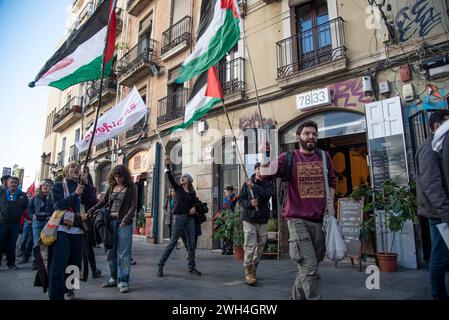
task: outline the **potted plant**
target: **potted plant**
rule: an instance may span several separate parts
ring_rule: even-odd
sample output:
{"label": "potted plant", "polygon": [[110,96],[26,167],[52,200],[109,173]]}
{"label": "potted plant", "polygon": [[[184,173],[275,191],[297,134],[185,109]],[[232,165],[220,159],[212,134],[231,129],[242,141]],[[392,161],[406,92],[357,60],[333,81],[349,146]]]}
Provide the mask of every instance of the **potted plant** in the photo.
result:
{"label": "potted plant", "polygon": [[223,210],[214,222],[215,226],[215,231],[212,238],[221,242],[226,242],[232,240],[234,245],[234,255],[236,259],[243,260],[244,253],[243,251],[244,235],[243,228],[243,224],[239,211],[235,212],[228,210]]}
{"label": "potted plant", "polygon": [[267,259],[274,259],[278,253],[278,244],[276,243],[267,243],[264,252],[264,254]]}
{"label": "potted plant", "polygon": [[[364,213],[367,213],[367,219],[361,224],[360,231],[360,241],[366,241],[371,233],[376,231],[376,220],[380,224],[382,252],[375,253],[380,271],[387,272],[395,272],[397,268],[397,260],[398,254],[392,251],[396,238],[396,234],[402,230],[405,222],[409,220],[416,224],[418,223],[415,191],[416,187],[414,181],[404,186],[400,186],[390,180],[386,180],[381,186],[374,188],[366,186],[357,187],[351,195],[352,197],[357,198],[361,196],[365,197]],[[389,234],[392,234],[391,240]]]}
{"label": "potted plant", "polygon": [[138,213],[136,223],[136,234],[143,235],[145,235],[145,215],[141,213]]}
{"label": "potted plant", "polygon": [[271,218],[270,218],[267,223],[267,238],[271,240],[277,240],[278,232],[278,228],[277,219]]}

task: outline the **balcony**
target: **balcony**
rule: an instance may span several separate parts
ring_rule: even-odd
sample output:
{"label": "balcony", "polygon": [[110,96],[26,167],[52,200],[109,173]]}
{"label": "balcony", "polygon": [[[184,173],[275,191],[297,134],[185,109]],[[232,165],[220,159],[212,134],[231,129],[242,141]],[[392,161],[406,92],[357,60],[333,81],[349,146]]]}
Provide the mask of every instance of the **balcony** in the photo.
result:
{"label": "balcony", "polygon": [[144,8],[150,4],[152,0],[128,0],[127,5],[127,10],[129,14],[133,16],[137,16],[142,12]]}
{"label": "balcony", "polygon": [[312,28],[301,33],[280,41],[276,43],[277,51],[277,70],[278,82],[281,87],[285,87],[319,78],[324,76],[340,72],[347,69],[347,60],[345,43],[344,20],[340,17]]}
{"label": "balcony", "polygon": [[146,122],[146,117],[144,117],[134,125],[131,129],[127,130],[125,134],[125,139],[126,137],[127,141],[133,140],[138,137],[144,128],[145,120]]}
{"label": "balcony", "polygon": [[120,59],[118,64],[119,72],[118,83],[129,87],[134,86],[134,84],[143,79],[149,75],[156,75],[158,71],[157,69],[158,59],[157,52],[158,44],[155,40],[148,38],[142,38],[137,45],[132,48]]}
{"label": "balcony", "polygon": [[167,59],[175,54],[180,52],[189,47],[192,41],[191,30],[191,16],[186,16],[178,22],[171,26],[170,28],[163,32],[162,36],[161,59],[165,61]]}
{"label": "balcony", "polygon": [[[100,91],[100,80],[99,80],[89,82],[90,86],[87,89],[86,94],[85,111],[85,115],[91,114],[89,113],[94,110],[95,104],[98,100]],[[116,95],[117,87],[117,78],[115,74],[112,74],[111,76],[103,81],[102,98],[102,104],[108,103],[114,99]]]}
{"label": "balcony", "polygon": [[78,156],[78,151],[76,147],[76,145],[71,145],[73,146],[70,146],[69,152],[69,156],[68,160],[69,162],[74,161],[78,161],[79,157]]}
{"label": "balcony", "polygon": [[63,169],[62,168],[64,167],[65,163],[64,159],[65,157],[65,151],[62,151],[57,154],[57,168]]}
{"label": "balcony", "polygon": [[82,97],[73,97],[70,101],[65,104],[54,116],[53,123],[53,132],[61,132],[66,129],[73,124],[80,120],[82,116]]}
{"label": "balcony", "polygon": [[111,142],[112,141],[108,140],[96,145],[96,155],[97,155],[110,151],[111,143]]}
{"label": "balcony", "polygon": [[78,15],[79,26],[80,25],[81,25],[87,21],[89,17],[93,14],[94,10],[94,6],[92,1],[89,1],[84,7]]}
{"label": "balcony", "polygon": [[245,97],[246,88],[245,75],[245,66],[246,60],[243,58],[237,58],[227,62],[220,65],[219,70],[219,74],[220,82],[222,86],[222,91],[224,96],[232,96],[237,95],[239,100],[243,100]]}
{"label": "balcony", "polygon": [[189,89],[185,88],[181,91],[172,93],[172,94],[159,100],[158,103],[158,112],[157,125],[162,125],[171,121],[184,117],[185,108],[189,95]]}

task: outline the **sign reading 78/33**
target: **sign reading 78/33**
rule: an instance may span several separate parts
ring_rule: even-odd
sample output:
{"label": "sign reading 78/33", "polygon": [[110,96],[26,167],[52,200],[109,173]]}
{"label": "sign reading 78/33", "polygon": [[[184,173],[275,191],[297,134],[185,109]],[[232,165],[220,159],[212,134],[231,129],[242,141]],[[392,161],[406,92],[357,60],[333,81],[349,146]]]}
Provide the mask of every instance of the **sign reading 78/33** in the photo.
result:
{"label": "sign reading 78/33", "polygon": [[321,88],[323,89],[318,89],[310,91],[300,94],[296,96],[297,108],[298,110],[302,110],[323,105],[329,104],[331,103],[330,99],[329,88]]}

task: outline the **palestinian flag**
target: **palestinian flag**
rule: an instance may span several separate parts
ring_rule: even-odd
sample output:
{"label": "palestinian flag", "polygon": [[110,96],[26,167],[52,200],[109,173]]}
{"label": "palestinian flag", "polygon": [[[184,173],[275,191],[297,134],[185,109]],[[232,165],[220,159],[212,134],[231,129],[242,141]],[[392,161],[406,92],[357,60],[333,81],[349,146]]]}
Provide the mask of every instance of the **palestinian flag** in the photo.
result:
{"label": "palestinian flag", "polygon": [[202,0],[201,13],[198,33],[194,51],[187,58],[182,65],[180,74],[176,81],[178,83],[182,83],[191,79],[206,71],[212,66],[218,63],[220,59],[226,55],[226,53],[236,45],[240,37],[238,5],[236,4],[236,0]]}
{"label": "palestinian flag", "polygon": [[74,31],[51,58],[47,62],[41,70],[34,81],[29,84],[30,87],[45,85],[54,87],[63,90],[75,84],[91,80],[100,79],[104,53],[105,72],[104,73],[106,78],[112,70],[113,55],[115,47],[116,29],[116,21],[115,6],[116,0],[111,0],[107,1],[103,1],[90,18],[78,30]]}
{"label": "palestinian flag", "polygon": [[185,128],[199,119],[206,113],[216,104],[223,100],[223,97],[218,76],[218,69],[213,65],[208,71],[203,73],[196,81],[194,85],[188,102],[185,109],[184,123],[174,127],[169,131],[172,131]]}

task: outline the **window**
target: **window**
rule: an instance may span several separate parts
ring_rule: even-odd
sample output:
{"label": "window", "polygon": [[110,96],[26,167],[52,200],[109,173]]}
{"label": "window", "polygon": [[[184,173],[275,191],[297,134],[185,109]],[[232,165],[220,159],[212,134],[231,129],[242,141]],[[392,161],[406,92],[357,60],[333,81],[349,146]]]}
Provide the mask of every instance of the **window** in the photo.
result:
{"label": "window", "polygon": [[299,54],[301,63],[300,67],[303,69],[325,62],[331,59],[331,52],[332,48],[328,9],[327,4],[325,0],[317,0],[305,5],[298,6],[296,9],[296,26],[299,44]]}
{"label": "window", "polygon": [[170,25],[171,25],[175,24],[187,15],[188,15],[190,2],[189,0],[172,0],[171,2],[171,6]]}
{"label": "window", "polygon": [[80,130],[79,128],[75,130],[75,138],[74,142],[78,142],[80,139]]}
{"label": "window", "polygon": [[181,83],[176,83],[175,81],[178,76],[180,71],[180,66],[179,68],[174,69],[169,72],[169,78],[167,82],[167,113],[168,113],[178,108],[182,108],[184,105],[184,85]]}

